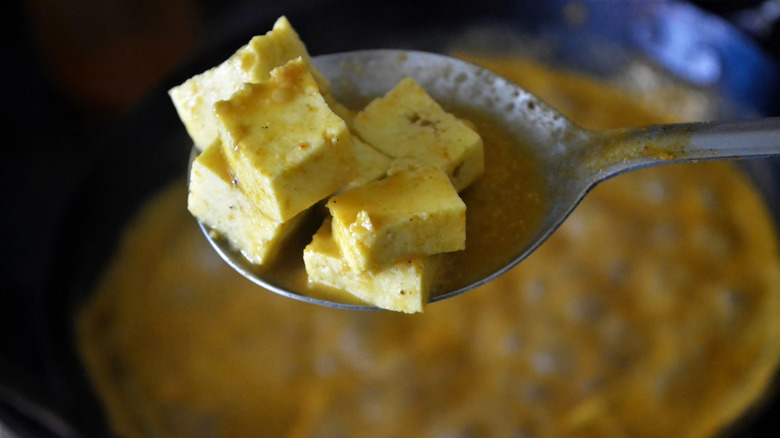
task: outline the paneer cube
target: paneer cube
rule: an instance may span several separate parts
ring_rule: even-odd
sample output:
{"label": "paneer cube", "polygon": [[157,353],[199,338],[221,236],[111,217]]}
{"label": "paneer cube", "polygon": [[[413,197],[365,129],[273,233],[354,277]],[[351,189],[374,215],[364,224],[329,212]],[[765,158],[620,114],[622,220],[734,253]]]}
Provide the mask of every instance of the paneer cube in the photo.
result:
{"label": "paneer cube", "polygon": [[264,215],[243,193],[233,182],[219,143],[215,143],[204,151],[193,161],[190,173],[190,180],[188,200],[188,209],[196,218],[226,239],[252,263],[262,265],[271,260],[277,252],[281,242],[301,221],[305,213],[300,214],[294,218],[285,222],[276,221]]}
{"label": "paneer cube", "polygon": [[378,151],[361,140],[356,136],[352,136],[353,143],[357,165],[356,177],[344,187],[344,191],[361,186],[367,183],[384,177],[392,161],[390,157]]}
{"label": "paneer cube", "polygon": [[254,84],[247,83],[227,100],[216,102],[215,107],[224,153],[238,186],[267,216],[278,221],[286,221],[310,206],[332,194],[354,178],[356,170],[356,162],[351,135],[344,121],[328,107],[305,63],[299,58],[273,70],[269,81]]}
{"label": "paneer cube", "polygon": [[426,164],[417,168],[405,169],[383,179],[375,181],[332,197],[326,204],[333,218],[333,233],[344,257],[352,269],[359,272],[379,269],[397,263],[400,259],[414,255],[428,255],[465,249],[466,234],[466,207],[445,173],[433,165]]}
{"label": "paneer cube", "polygon": [[429,299],[431,287],[440,262],[439,256],[411,256],[402,258],[393,264],[375,271],[356,272],[349,267],[332,235],[331,220],[329,217],[304,250],[304,261],[309,280],[349,292],[363,301],[384,309],[409,313],[422,312]]}
{"label": "paneer cube", "polygon": [[281,16],[275,23],[272,30],[264,35],[254,37],[227,60],[215,67],[191,78],[180,85],[172,88],[169,93],[179,116],[198,149],[202,150],[218,139],[217,122],[213,113],[213,106],[217,101],[227,99],[246,82],[254,83],[268,80],[273,69],[282,65],[300,56],[309,68],[323,95],[329,96],[330,84],[312,64],[305,46],[286,18]]}
{"label": "paneer cube", "polygon": [[425,92],[426,91],[411,78],[405,78],[383,97],[375,99],[356,115],[352,122],[354,132],[373,147],[393,158],[415,158],[432,163],[447,173],[456,189],[460,191],[464,189],[484,172],[483,141],[476,132],[455,116],[447,112]]}

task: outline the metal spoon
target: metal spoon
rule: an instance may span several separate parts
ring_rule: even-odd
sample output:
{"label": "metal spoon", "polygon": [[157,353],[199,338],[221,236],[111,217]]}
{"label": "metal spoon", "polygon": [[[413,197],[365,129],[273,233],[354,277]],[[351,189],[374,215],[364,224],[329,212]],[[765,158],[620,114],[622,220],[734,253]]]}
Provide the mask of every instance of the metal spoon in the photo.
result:
{"label": "metal spoon", "polygon": [[[515,84],[481,67],[449,57],[430,53],[395,50],[369,50],[314,57],[314,63],[332,83],[334,95],[344,101],[367,101],[385,93],[404,77],[411,76],[437,101],[474,109],[487,116],[509,135],[532,148],[543,169],[550,207],[536,232],[525,247],[505,266],[496,266],[492,274],[474,283],[433,297],[432,302],[449,298],[482,285],[505,273],[533,252],[557,229],[590,190],[598,183],[621,173],[648,166],[671,163],[750,157],[765,157],[780,154],[780,118],[666,125],[592,132],[575,125],[547,104]],[[291,298],[331,307],[356,310],[374,309],[374,307],[308,296],[305,291],[291,290],[262,275],[225,241],[215,240],[207,228],[201,224],[204,233],[221,257],[237,271],[253,282],[269,290]]]}

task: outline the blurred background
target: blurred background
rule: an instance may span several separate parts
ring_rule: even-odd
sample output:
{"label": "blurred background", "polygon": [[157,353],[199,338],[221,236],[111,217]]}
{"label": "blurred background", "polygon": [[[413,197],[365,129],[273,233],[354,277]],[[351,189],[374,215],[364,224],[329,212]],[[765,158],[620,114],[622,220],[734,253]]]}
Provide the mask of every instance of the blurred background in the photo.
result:
{"label": "blurred background", "polygon": [[[3,9],[4,58],[0,66],[0,93],[6,152],[0,157],[0,199],[3,236],[0,278],[0,390],[21,388],[45,404],[54,397],[46,383],[40,380],[47,358],[30,340],[40,327],[40,297],[49,285],[56,243],[63,230],[60,225],[66,206],[89,170],[97,150],[113,146],[100,141],[159,97],[172,85],[216,63],[241,44],[247,35],[265,32],[279,15],[286,14],[314,54],[371,45],[371,35],[382,35],[382,25],[393,29],[395,34],[420,32],[430,20],[454,24],[470,18],[476,13],[498,13],[513,1],[405,0],[376,4],[351,0],[224,1],[208,0],[13,0]],[[773,58],[780,61],[780,40],[776,22],[780,12],[779,1],[743,0],[703,0],[692,3],[730,23]],[[364,26],[364,16],[384,17],[379,25],[373,20],[364,40],[354,40],[340,34],[333,21],[321,19],[335,13],[350,17],[356,27]],[[328,34],[328,40],[306,36]]]}

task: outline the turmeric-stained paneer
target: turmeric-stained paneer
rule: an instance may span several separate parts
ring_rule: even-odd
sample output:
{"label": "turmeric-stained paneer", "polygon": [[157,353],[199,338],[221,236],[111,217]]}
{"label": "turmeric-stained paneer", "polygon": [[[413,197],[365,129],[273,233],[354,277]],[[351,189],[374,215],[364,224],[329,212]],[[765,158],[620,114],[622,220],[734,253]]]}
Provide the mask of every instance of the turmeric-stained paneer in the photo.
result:
{"label": "turmeric-stained paneer", "polygon": [[225,157],[234,174],[234,180],[244,193],[269,217],[278,221],[288,220],[305,209],[335,192],[354,178],[357,166],[351,135],[344,121],[330,110],[305,63],[298,58],[272,71],[270,80],[255,84],[247,83],[227,100],[217,102],[215,108]]}
{"label": "turmeric-stained paneer", "polygon": [[359,272],[352,270],[342,255],[339,247],[332,234],[331,219],[327,218],[308,246],[304,250],[304,261],[309,281],[319,283],[349,292],[363,301],[384,309],[409,313],[422,312],[430,297],[430,290],[440,262],[439,256],[411,256],[402,258],[392,264],[374,271]]}
{"label": "turmeric-stained paneer", "polygon": [[300,57],[309,68],[323,95],[330,95],[330,84],[312,64],[310,57],[303,42],[285,17],[280,17],[268,33],[253,38],[228,59],[219,65],[189,79],[180,85],[172,88],[169,93],[179,116],[198,149],[202,150],[218,139],[217,122],[213,113],[213,106],[217,101],[227,99],[245,83],[255,83],[269,79],[271,71],[293,59]]}
{"label": "turmeric-stained paneer", "polygon": [[465,249],[465,237],[466,207],[444,172],[432,165],[426,163],[420,167],[404,169],[383,179],[372,182],[332,197],[326,204],[333,218],[332,226],[334,237],[351,269],[360,272],[367,270],[376,270],[395,263],[403,258],[414,255],[428,255]]}
{"label": "turmeric-stained paneer", "polygon": [[226,239],[251,262],[262,266],[274,257],[282,241],[301,221],[305,212],[285,222],[276,221],[266,216],[234,185],[219,143],[215,143],[200,154],[191,165],[188,201],[188,209],[196,218]]}
{"label": "turmeric-stained paneer", "polygon": [[347,184],[344,189],[346,190],[358,187],[367,183],[384,177],[393,159],[375,149],[364,142],[357,136],[352,136],[353,143],[357,165],[357,170],[354,179]]}
{"label": "turmeric-stained paneer", "polygon": [[425,92],[426,91],[411,78],[405,78],[383,97],[374,100],[355,116],[352,122],[352,127],[357,135],[380,151],[394,158],[415,158],[432,163],[447,173],[456,189],[460,191],[464,189],[484,172],[483,142],[479,134],[458,118],[447,112]]}

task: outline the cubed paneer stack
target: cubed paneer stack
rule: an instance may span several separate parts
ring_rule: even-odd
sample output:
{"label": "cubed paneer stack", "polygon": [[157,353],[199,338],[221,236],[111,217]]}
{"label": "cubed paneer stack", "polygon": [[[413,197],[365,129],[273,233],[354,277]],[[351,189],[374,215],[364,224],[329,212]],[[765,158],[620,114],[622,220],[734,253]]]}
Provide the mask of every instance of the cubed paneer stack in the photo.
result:
{"label": "cubed paneer stack", "polygon": [[448,174],[454,187],[460,192],[484,172],[483,144],[481,137],[465,123],[446,111],[426,93],[424,89],[411,78],[405,78],[383,97],[374,100],[355,116],[352,122],[352,128],[363,140],[388,156],[395,158],[414,158],[434,164]]}
{"label": "cubed paneer stack", "polygon": [[[354,175],[354,151],[349,151],[351,138],[342,120],[329,110],[329,105],[345,114],[345,109],[330,96],[330,84],[313,65],[304,45],[285,17],[280,17],[268,33],[253,38],[222,64],[190,79],[169,92],[178,113],[198,149],[204,152],[192,163],[188,209],[215,232],[223,236],[252,263],[263,264],[273,257],[284,237],[298,225],[307,207],[337,190]],[[278,147],[268,154],[279,159],[265,168],[274,172],[270,186],[275,190],[269,196],[280,196],[276,201],[286,207],[265,212],[263,205],[240,182],[250,181],[225,160],[220,131],[229,132],[228,142],[235,138],[235,128],[253,132],[255,112],[243,114],[241,109],[226,110],[225,124],[217,116],[217,102],[229,100],[237,93],[245,99],[241,102],[247,105],[252,98],[244,85],[262,83],[265,93],[257,93],[255,97],[266,101],[254,101],[250,106],[261,113],[264,106],[270,111],[288,115],[290,120],[316,115],[309,121],[315,125],[267,123],[261,128],[265,131],[254,147],[266,149],[269,144]],[[284,146],[275,141],[276,133],[281,132],[292,142],[297,128],[302,140],[290,145],[290,151],[286,155],[278,149]],[[296,175],[302,180],[307,173],[318,174],[320,180],[294,181]],[[326,142],[334,155],[323,160],[317,157],[331,152],[318,149]],[[306,159],[321,165],[309,167]],[[293,195],[290,191],[302,192],[303,196]],[[253,171],[245,166],[244,175]],[[337,168],[328,168],[329,163]]]}
{"label": "cubed paneer stack", "polygon": [[466,207],[444,172],[435,166],[425,163],[415,168],[404,169],[383,179],[372,182],[332,197],[326,204],[333,218],[332,226],[334,237],[351,269],[358,272],[381,269],[395,263],[401,258],[413,255],[428,255],[465,249],[466,229]]}
{"label": "cubed paneer stack", "polygon": [[314,66],[304,44],[285,17],[280,17],[269,32],[264,35],[254,37],[227,60],[215,67],[191,78],[170,90],[169,94],[181,120],[199,150],[203,150],[219,138],[217,121],[213,113],[214,104],[218,101],[227,99],[245,83],[255,83],[268,80],[273,69],[299,57],[307,64],[323,95],[330,96],[330,84]]}
{"label": "cubed paneer stack", "polygon": [[268,81],[257,83],[246,83],[228,99],[217,102],[213,108],[217,117],[225,157],[241,190],[271,219],[285,221],[335,192],[355,177],[356,163],[352,139],[345,122],[332,111],[326,103],[305,63],[299,58],[273,70]]}
{"label": "cubed paneer stack", "polygon": [[188,208],[191,213],[225,238],[252,263],[262,265],[274,257],[285,237],[299,224],[305,213],[300,214],[294,218],[284,222],[273,220],[262,213],[233,182],[223,155],[220,143],[214,143],[200,154],[193,162],[190,174]]}
{"label": "cubed paneer stack", "polygon": [[283,16],[269,33],[254,38],[223,63],[169,90],[178,113],[201,155],[192,162],[188,208],[200,221],[225,238],[253,264],[267,264],[313,205],[327,198],[330,215],[304,251],[303,259],[310,281],[340,289],[381,308],[411,313],[420,312],[428,301],[442,253],[465,249],[466,206],[457,193],[469,185],[484,171],[482,138],[468,125],[442,109],[418,84],[408,77],[381,98],[373,100],[360,114],[346,108],[331,95],[331,85],[312,64],[304,44]]}
{"label": "cubed paneer stack", "polygon": [[344,258],[338,245],[333,237],[330,218],[328,217],[304,251],[304,261],[309,280],[349,292],[353,295],[380,308],[408,313],[422,312],[430,297],[431,286],[440,262],[439,256],[407,256],[390,265],[378,270],[358,272],[351,269]]}

